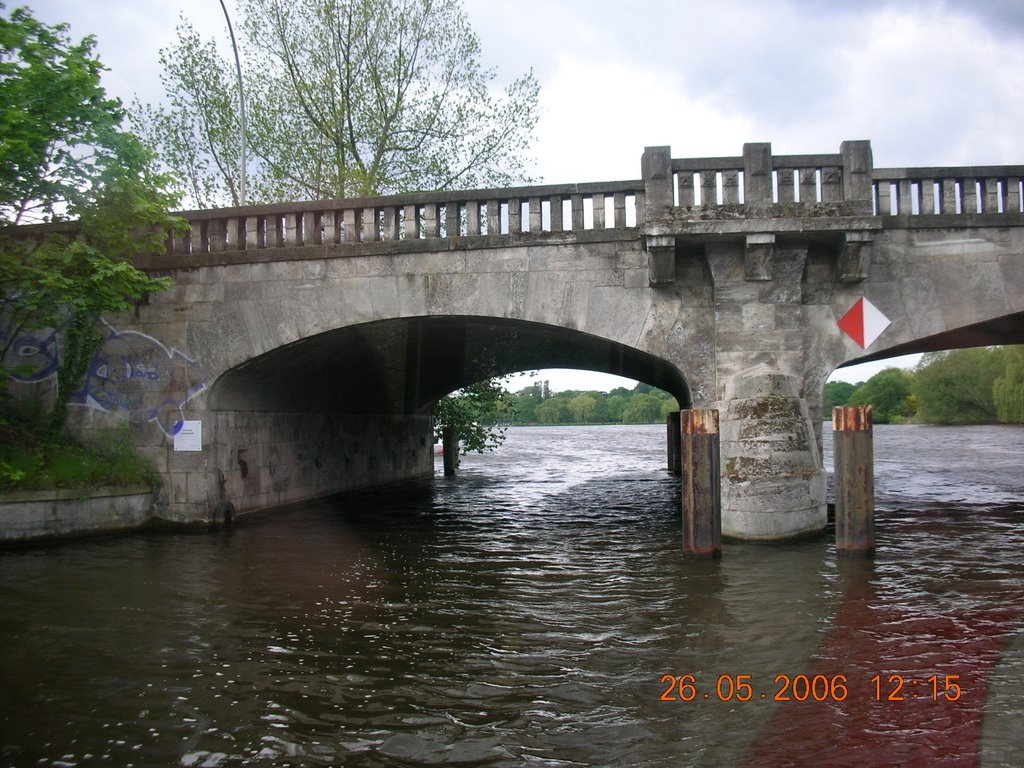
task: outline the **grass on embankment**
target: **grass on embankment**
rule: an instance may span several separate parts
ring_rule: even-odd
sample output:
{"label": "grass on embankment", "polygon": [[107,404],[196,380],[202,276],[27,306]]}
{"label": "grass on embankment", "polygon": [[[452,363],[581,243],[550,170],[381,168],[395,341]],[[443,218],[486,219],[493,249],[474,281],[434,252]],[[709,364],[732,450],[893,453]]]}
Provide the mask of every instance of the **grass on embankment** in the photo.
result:
{"label": "grass on embankment", "polygon": [[155,485],[158,479],[156,470],[148,459],[138,454],[130,443],[127,428],[103,430],[94,443],[86,445],[70,437],[66,432],[54,434],[41,427],[38,420],[12,413],[0,413],[0,491],[66,489],[86,490],[106,486]]}

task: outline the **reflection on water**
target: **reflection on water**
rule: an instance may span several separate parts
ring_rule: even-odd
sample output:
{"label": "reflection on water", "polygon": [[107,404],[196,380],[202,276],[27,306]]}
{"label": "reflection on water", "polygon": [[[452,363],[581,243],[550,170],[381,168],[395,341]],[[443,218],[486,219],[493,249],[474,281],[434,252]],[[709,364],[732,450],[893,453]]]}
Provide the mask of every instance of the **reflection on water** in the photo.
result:
{"label": "reflection on water", "polygon": [[[678,480],[665,473],[663,427],[512,429],[499,453],[465,458],[460,476],[397,492],[315,503],[246,521],[229,534],[135,536],[0,554],[0,759],[3,765],[495,765],[932,765],[1024,765],[1017,729],[1024,707],[1020,606],[1024,586],[1022,430],[1007,428],[876,428],[877,554],[873,561],[835,559],[831,538],[778,546],[729,544],[720,562],[686,561],[679,556]],[[834,684],[798,701],[775,701],[784,683],[800,676]],[[673,678],[692,675],[691,701],[661,701]],[[893,674],[904,677],[903,700],[891,700]],[[962,695],[950,701],[947,676],[955,676]]]}

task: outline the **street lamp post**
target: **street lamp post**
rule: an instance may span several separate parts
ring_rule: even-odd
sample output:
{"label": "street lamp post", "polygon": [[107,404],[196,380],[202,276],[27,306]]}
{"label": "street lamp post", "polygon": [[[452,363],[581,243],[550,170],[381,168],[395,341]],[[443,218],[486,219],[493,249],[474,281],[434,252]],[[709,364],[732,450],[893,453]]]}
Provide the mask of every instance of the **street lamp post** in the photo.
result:
{"label": "street lamp post", "polygon": [[247,156],[246,133],[246,106],[239,53],[230,18],[224,0],[220,1],[227,23],[235,58],[240,104],[240,141],[241,145],[240,164],[239,202],[242,206],[246,205],[246,178]]}

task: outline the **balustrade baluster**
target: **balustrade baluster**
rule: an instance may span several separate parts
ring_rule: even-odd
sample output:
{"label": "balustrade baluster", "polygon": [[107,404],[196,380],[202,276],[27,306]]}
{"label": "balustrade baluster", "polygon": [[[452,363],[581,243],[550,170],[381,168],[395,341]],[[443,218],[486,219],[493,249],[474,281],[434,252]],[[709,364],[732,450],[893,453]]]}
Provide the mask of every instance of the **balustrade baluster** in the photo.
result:
{"label": "balustrade baluster", "polygon": [[509,234],[520,234],[522,231],[522,210],[520,200],[513,198],[508,200],[508,220]]}
{"label": "balustrade baluster", "polygon": [[842,200],[842,175],[841,168],[837,167],[825,167],[821,169],[822,182],[821,189],[823,202],[836,202]]}
{"label": "balustrade baluster", "polygon": [[613,226],[617,229],[624,229],[626,226],[626,198],[625,193],[614,193],[614,219]]}
{"label": "balustrade baluster", "polygon": [[578,232],[584,230],[584,211],[583,196],[579,194],[575,194],[571,196],[571,231]]}
{"label": "balustrade baluster", "polygon": [[360,238],[361,242],[374,242],[380,240],[380,228],[378,222],[378,215],[377,208],[362,208],[360,212],[361,217],[360,228]]}
{"label": "balustrade baluster", "polygon": [[244,226],[245,216],[241,217],[230,217],[223,220],[224,234],[224,250],[229,251],[233,251],[240,250],[239,241],[239,227]]}
{"label": "balustrade baluster", "polygon": [[1006,181],[1006,191],[1004,195],[1006,203],[1005,210],[1009,212],[1017,213],[1021,212],[1021,177],[1009,177]]}
{"label": "balustrade baluster", "polygon": [[339,242],[338,235],[338,211],[334,209],[323,212],[322,218],[323,236],[323,244],[335,244]]}
{"label": "balustrade baluster", "polygon": [[266,247],[265,231],[266,221],[266,216],[257,215],[248,218],[244,233],[244,246],[246,250],[260,249]]}
{"label": "balustrade baluster", "polygon": [[553,232],[560,232],[564,230],[563,219],[563,201],[562,196],[554,195],[549,198],[550,202],[550,230]]}
{"label": "balustrade baluster", "polygon": [[466,234],[469,236],[476,236],[481,234],[481,213],[479,200],[472,200],[466,203]]}
{"label": "balustrade baluster", "polygon": [[426,239],[436,238],[438,235],[438,205],[435,203],[428,203],[422,207],[422,225],[421,236]]}
{"label": "balustrade baluster", "polygon": [[958,180],[950,178],[941,179],[941,213],[946,214],[957,214],[957,192]]}
{"label": "balustrade baluster", "polygon": [[356,210],[352,208],[346,208],[342,210],[343,232],[343,241],[349,243],[358,242],[358,232],[356,218]]}
{"label": "balustrade baluster", "polygon": [[701,187],[701,204],[704,206],[713,206],[718,205],[718,198],[717,179],[718,175],[716,171],[700,171]]}
{"label": "balustrade baluster", "polygon": [[493,199],[487,201],[486,205],[487,211],[487,235],[492,236],[501,234],[501,200]]}
{"label": "balustrade baluster", "polygon": [[897,214],[908,215],[914,214],[915,202],[917,202],[917,209],[920,210],[920,203],[915,201],[914,186],[914,182],[910,179],[897,180]]}
{"label": "balustrade baluster", "polygon": [[311,245],[315,243],[314,235],[314,221],[312,211],[295,212],[295,239],[292,245],[301,246]]}
{"label": "balustrade baluster", "polygon": [[919,182],[920,207],[920,211],[921,215],[934,215],[936,212],[935,195],[935,183],[933,179],[924,179]]}
{"label": "balustrade baluster", "polygon": [[794,169],[786,168],[781,168],[777,170],[778,199],[778,203],[782,204],[795,202]]}
{"label": "balustrade baluster", "polygon": [[203,221],[188,221],[188,230],[181,237],[181,253],[204,253],[203,246]]}
{"label": "balustrade baluster", "polygon": [[399,209],[392,205],[384,207],[382,214],[382,236],[384,241],[395,241],[400,238],[399,227]]}
{"label": "balustrade baluster", "polygon": [[1000,192],[1000,179],[994,178],[986,178],[981,181],[983,189],[983,212],[988,213],[999,213],[1001,209],[1005,211],[1005,206],[1000,204],[1006,201],[1000,197],[1005,198],[1005,194]]}
{"label": "balustrade baluster", "polygon": [[961,212],[964,214],[976,214],[978,210],[978,202],[977,183],[976,179],[964,179],[961,183]]}
{"label": "balustrade baluster", "polygon": [[739,170],[726,170],[722,172],[722,190],[723,204],[730,205],[734,205],[739,204]]}
{"label": "balustrade baluster", "polygon": [[531,197],[528,204],[529,218],[529,231],[532,233],[538,233],[542,231],[542,205],[541,198],[537,197]]}
{"label": "balustrade baluster", "polygon": [[408,240],[413,239],[419,239],[420,235],[420,225],[419,210],[416,205],[406,205],[404,208],[404,216],[403,227],[404,239]]}
{"label": "balustrade baluster", "polygon": [[877,200],[877,215],[882,216],[890,216],[892,212],[891,182],[883,179],[875,184]]}
{"label": "balustrade baluster", "polygon": [[817,178],[817,170],[813,168],[803,168],[799,170],[799,195],[801,203],[810,204],[818,203]]}
{"label": "balustrade baluster", "polygon": [[605,196],[600,193],[596,193],[592,196],[593,214],[593,228],[597,230],[606,228],[605,201]]}
{"label": "balustrade baluster", "polygon": [[208,222],[207,231],[208,252],[222,252],[226,250],[227,236],[226,220],[222,219],[213,219]]}
{"label": "balustrade baluster", "polygon": [[694,176],[692,172],[683,172],[675,174],[677,184],[678,196],[678,205],[681,207],[690,208],[695,205],[695,191]]}
{"label": "balustrade baluster", "polygon": [[461,236],[461,224],[460,205],[458,202],[450,201],[445,204],[445,236],[449,238]]}

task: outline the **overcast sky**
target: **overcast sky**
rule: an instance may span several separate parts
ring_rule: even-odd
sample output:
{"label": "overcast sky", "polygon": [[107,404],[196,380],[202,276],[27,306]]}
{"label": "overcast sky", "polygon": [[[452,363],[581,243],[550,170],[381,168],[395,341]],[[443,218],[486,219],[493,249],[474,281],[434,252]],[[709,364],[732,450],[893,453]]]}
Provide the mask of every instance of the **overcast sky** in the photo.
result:
{"label": "overcast sky", "polygon": [[[532,67],[541,85],[542,114],[533,151],[533,173],[547,183],[639,179],[639,159],[645,145],[671,145],[674,158],[740,155],[744,141],[770,141],[776,154],[833,153],[845,139],[870,139],[877,167],[943,165],[1018,164],[1024,162],[1020,126],[1024,125],[1024,3],[1020,0],[973,0],[954,3],[923,0],[715,0],[515,0],[464,0],[464,6],[481,41],[485,65],[496,68],[499,81],[509,81]],[[69,22],[73,38],[95,34],[100,58],[110,70],[103,79],[108,92],[128,103],[137,95],[145,101],[161,100],[157,51],[171,43],[180,12],[199,29],[228,42],[220,0],[38,0],[26,3],[44,22]],[[616,386],[614,379],[551,377],[553,389]],[[885,364],[837,372],[840,379],[864,380]]]}

